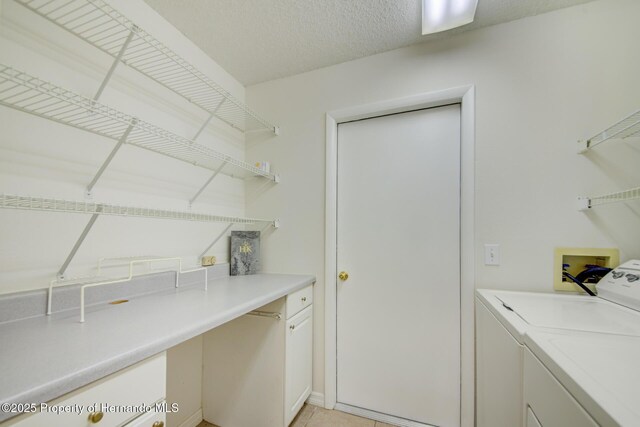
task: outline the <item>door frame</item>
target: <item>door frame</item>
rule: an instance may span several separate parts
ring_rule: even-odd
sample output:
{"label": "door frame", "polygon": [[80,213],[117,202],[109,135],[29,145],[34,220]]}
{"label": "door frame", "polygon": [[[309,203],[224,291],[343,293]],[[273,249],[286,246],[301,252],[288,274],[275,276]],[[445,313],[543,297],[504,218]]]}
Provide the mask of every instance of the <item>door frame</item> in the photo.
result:
{"label": "door frame", "polygon": [[326,113],[326,154],[325,253],[325,381],[324,407],[328,409],[335,408],[337,397],[337,262],[336,258],[337,250],[337,127],[340,123],[398,113],[459,103],[461,107],[461,141],[460,238],[460,273],[461,287],[460,291],[461,383],[460,395],[461,399],[461,426],[473,426],[475,417],[474,380],[474,293],[475,285],[474,254],[475,250],[474,235],[475,202],[474,198],[475,154],[475,86],[470,85],[426,93],[332,111]]}

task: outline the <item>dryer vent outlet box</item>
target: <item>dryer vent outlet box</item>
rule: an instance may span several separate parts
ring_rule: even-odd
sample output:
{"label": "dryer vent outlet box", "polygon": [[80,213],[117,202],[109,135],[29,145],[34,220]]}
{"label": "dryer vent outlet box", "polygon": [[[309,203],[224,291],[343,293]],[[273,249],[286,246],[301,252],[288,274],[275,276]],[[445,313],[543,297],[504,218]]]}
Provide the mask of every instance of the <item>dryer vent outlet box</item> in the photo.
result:
{"label": "dryer vent outlet box", "polygon": [[[587,265],[596,265],[604,267],[613,268],[619,266],[619,250],[616,248],[583,248],[561,247],[555,249],[554,264],[554,290],[558,291],[583,292],[578,285],[563,277],[563,264],[569,264],[567,270],[571,275],[576,276],[581,272],[585,270]],[[587,284],[592,291],[595,291],[595,284]]]}

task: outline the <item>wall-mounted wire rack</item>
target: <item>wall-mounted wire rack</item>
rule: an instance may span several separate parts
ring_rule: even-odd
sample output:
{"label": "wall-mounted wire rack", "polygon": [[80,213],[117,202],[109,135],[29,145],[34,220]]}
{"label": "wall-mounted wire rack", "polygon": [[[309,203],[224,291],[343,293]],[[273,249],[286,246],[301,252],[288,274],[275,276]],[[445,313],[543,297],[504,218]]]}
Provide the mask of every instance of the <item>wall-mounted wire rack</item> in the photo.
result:
{"label": "wall-mounted wire rack", "polygon": [[16,0],[21,4],[53,23],[63,28],[114,58],[114,61],[94,99],[99,97],[119,62],[123,63],[162,85],[231,126],[242,131],[269,130],[277,134],[279,129],[261,118],[219,85],[181,57],[102,0]]}
{"label": "wall-mounted wire rack", "polygon": [[586,210],[596,206],[613,203],[635,200],[640,198],[640,187],[636,187],[628,190],[596,196],[583,196],[578,198],[578,206],[580,210]]}
{"label": "wall-mounted wire rack", "polygon": [[90,214],[91,217],[70,252],[57,274],[58,280],[64,280],[66,270],[96,221],[100,215],[108,215],[165,219],[207,222],[228,223],[227,227],[214,238],[213,242],[201,253],[204,254],[235,225],[243,225],[256,226],[264,230],[270,227],[279,228],[279,220],[271,220],[224,216],[188,211],[181,211],[146,208],[107,204],[88,201],[73,201],[60,199],[1,194],[0,199],[0,209],[13,209]]}
{"label": "wall-mounted wire rack", "polygon": [[[579,141],[580,147],[579,154],[584,154],[594,147],[607,141],[618,139],[623,139],[633,137],[640,137],[640,109],[634,113],[628,116],[594,136],[584,141]],[[606,204],[629,201],[633,200],[640,199],[640,187],[630,189],[597,196],[582,196],[578,197],[578,206],[579,210],[587,210],[593,207]]]}
{"label": "wall-mounted wire rack", "polygon": [[86,189],[90,193],[120,148],[125,143],[154,152],[213,171],[213,175],[190,200],[192,204],[211,181],[220,173],[239,178],[259,176],[279,183],[278,175],[273,174],[199,144],[100,103],[0,63],[0,104],[12,108],[109,138],[118,141]]}
{"label": "wall-mounted wire rack", "polygon": [[[173,262],[175,268],[166,271],[175,271],[175,287],[178,288],[180,275],[191,272],[200,271],[204,271],[204,289],[208,290],[208,276],[206,267],[200,267],[189,269],[183,269],[182,262],[182,258],[176,257],[140,256],[142,257],[101,258],[98,262],[96,275],[62,280],[60,279],[55,279],[50,282],[47,301],[47,315],[52,315],[52,299],[54,287],[62,285],[80,284],[80,322],[85,322],[85,292],[87,288],[103,286],[122,283],[131,281],[134,276],[134,269],[136,265],[144,264]],[[102,276],[102,270],[105,262],[114,261],[127,264],[128,270],[128,275],[124,277],[112,278]]]}
{"label": "wall-mounted wire rack", "polygon": [[610,140],[619,139],[623,139],[636,136],[640,136],[640,109],[634,113],[616,123],[605,130],[590,138],[585,140],[578,141],[580,145],[579,153],[585,153],[590,149],[600,144]]}

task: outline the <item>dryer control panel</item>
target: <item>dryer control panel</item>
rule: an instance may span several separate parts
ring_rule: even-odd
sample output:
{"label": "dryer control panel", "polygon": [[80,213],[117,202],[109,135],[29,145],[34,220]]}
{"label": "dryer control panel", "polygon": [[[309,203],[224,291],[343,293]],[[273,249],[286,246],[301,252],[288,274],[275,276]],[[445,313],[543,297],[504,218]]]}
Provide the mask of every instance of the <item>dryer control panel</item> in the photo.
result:
{"label": "dryer control panel", "polygon": [[596,286],[599,297],[625,306],[640,311],[640,260],[631,260],[615,268],[599,281]]}

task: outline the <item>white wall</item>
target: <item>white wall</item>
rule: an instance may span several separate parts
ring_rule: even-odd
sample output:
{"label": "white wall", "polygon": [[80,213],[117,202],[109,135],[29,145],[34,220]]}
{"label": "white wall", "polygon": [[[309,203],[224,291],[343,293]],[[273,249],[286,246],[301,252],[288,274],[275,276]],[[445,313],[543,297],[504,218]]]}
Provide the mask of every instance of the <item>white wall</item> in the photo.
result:
{"label": "white wall", "polygon": [[[271,119],[280,125],[283,133],[275,142],[249,141],[246,154],[249,160],[269,159],[282,176],[282,182],[268,192],[249,186],[247,193],[247,215],[281,218],[282,227],[263,243],[263,266],[270,272],[313,273],[319,277],[315,292],[314,391],[324,392],[324,286],[334,284],[334,278],[324,278],[324,251],[325,113],[335,109],[470,84],[476,85],[476,287],[552,291],[553,248],[559,246],[619,247],[622,260],[640,257],[640,202],[601,207],[585,214],[574,209],[577,195],[606,193],[640,185],[640,141],[608,144],[583,157],[576,154],[578,138],[586,138],[640,108],[640,86],[636,83],[640,65],[640,53],[636,45],[640,37],[640,3],[635,0],[604,0],[459,35],[448,40],[414,46],[247,88],[247,102],[258,111],[269,111]],[[496,268],[483,266],[483,244],[498,243],[502,246],[502,265]],[[380,263],[385,261],[385,253],[396,249],[380,247]],[[372,230],[370,245],[375,243],[376,231]]]}
{"label": "white wall", "polygon": [[[115,141],[2,106],[0,108],[0,193],[84,200],[86,187],[114,145]],[[11,0],[0,0],[2,15],[0,25],[0,62],[88,97],[93,97],[112,62],[111,57]],[[0,293],[46,287],[61,265],[89,219],[87,215],[0,210]],[[144,255],[184,256],[191,264],[227,224],[220,224],[101,216],[68,269],[68,276],[88,274],[98,258]],[[93,200],[106,203],[180,210],[188,210],[188,201],[209,178],[213,172],[143,150],[125,144],[94,189]],[[188,138],[193,136],[207,118],[207,113],[121,63],[99,101]],[[112,0],[110,4],[149,33],[153,35],[240,99],[244,99],[245,88],[141,0]],[[244,182],[220,174],[193,205],[193,211],[244,216]],[[211,123],[197,142],[240,159],[244,158],[244,135],[221,123]],[[223,239],[209,252],[221,261],[227,261],[228,243]]]}

